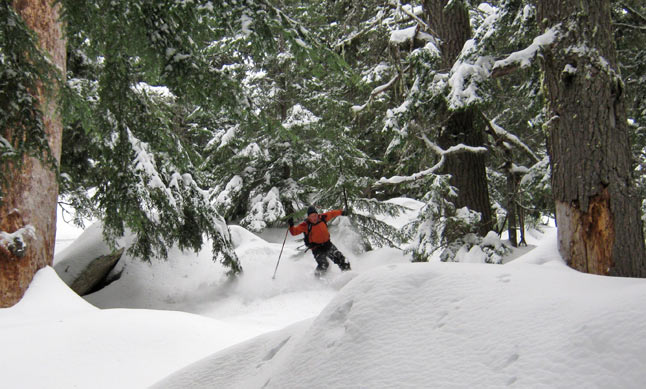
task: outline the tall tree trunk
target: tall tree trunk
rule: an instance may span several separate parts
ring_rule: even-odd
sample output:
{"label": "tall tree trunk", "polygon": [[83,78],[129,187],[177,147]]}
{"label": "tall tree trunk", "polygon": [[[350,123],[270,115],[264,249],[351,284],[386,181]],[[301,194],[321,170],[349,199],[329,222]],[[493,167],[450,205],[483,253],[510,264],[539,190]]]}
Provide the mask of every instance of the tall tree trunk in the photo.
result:
{"label": "tall tree trunk", "polygon": [[[14,179],[5,190],[5,196],[0,204],[0,231],[7,233],[14,233],[21,230],[34,233],[24,235],[26,239],[24,249],[8,250],[0,246],[0,307],[12,306],[21,299],[37,270],[53,263],[58,187],[56,173],[50,167],[36,159],[26,157],[19,171],[15,165],[8,165],[6,169],[14,169],[13,174]],[[65,44],[59,19],[58,6],[54,6],[55,0],[15,0],[12,5],[29,26],[38,35],[41,48],[49,53],[51,61],[64,73],[66,57]],[[60,160],[62,136],[62,125],[56,111],[57,107],[56,101],[48,101],[43,86],[34,92],[38,99],[43,118],[50,149],[55,159]]]}
{"label": "tall tree trunk", "polygon": [[[484,154],[458,153],[447,156],[443,173],[452,175],[451,184],[458,189],[458,197],[455,202],[456,207],[460,208],[465,206],[481,214],[481,224],[480,231],[484,236],[492,227],[492,219],[485,165],[485,158]],[[468,10],[460,4],[454,4],[446,9],[447,0],[424,0],[424,8],[431,28],[437,35],[441,42],[442,68],[447,70],[451,69],[466,42],[471,36],[471,29]],[[483,146],[485,141],[483,132],[474,125],[475,112],[471,109],[467,109],[457,112],[450,112],[446,111],[447,119],[442,129],[438,142],[439,146],[444,149],[460,144],[471,146]]]}
{"label": "tall tree trunk", "polygon": [[631,177],[631,164],[627,120],[611,27],[610,0],[592,0],[572,1],[542,0],[537,2],[537,20],[544,22],[543,29],[554,28],[557,32],[557,37],[550,50],[543,54],[544,87],[547,99],[549,120],[546,124],[558,229],[559,250],[570,266],[581,271],[597,274],[646,277],[646,269],[640,207],[640,202],[635,193]]}

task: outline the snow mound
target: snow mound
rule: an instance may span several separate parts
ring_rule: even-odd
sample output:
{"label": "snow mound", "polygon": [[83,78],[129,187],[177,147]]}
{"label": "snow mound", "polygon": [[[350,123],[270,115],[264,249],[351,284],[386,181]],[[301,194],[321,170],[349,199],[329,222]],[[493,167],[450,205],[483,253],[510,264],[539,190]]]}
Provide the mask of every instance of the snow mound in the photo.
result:
{"label": "snow mound", "polygon": [[140,388],[147,387],[168,373],[211,354],[213,350],[231,346],[257,334],[257,330],[243,324],[234,325],[192,314],[177,312],[121,309],[101,310],[94,307],[73,292],[58,276],[52,267],[47,267],[37,272],[23,299],[11,308],[0,309],[0,344],[5,352],[0,353],[3,388],[108,388],[125,387]]}
{"label": "snow mound", "polygon": [[42,321],[44,317],[48,320],[60,320],[70,315],[90,313],[98,309],[81,298],[74,292],[61,280],[52,267],[46,267],[35,274],[34,278],[21,301],[10,309],[0,309],[0,322],[3,326],[16,325],[23,325],[26,323]]}
{"label": "snow mound", "polygon": [[235,225],[231,225],[229,228],[231,235],[231,240],[233,245],[236,249],[243,245],[253,243],[257,245],[260,244],[266,244],[267,242],[252,232],[242,227]]}
{"label": "snow mound", "polygon": [[214,355],[179,371],[156,385],[161,388],[211,387],[244,388],[364,387],[375,388],[412,387],[495,387],[514,385],[522,387],[642,387],[646,379],[646,313],[642,307],[646,297],[646,280],[593,276],[558,267],[527,265],[505,266],[447,263],[386,265],[361,275],[348,284],[313,321],[307,321],[282,331],[265,335]]}

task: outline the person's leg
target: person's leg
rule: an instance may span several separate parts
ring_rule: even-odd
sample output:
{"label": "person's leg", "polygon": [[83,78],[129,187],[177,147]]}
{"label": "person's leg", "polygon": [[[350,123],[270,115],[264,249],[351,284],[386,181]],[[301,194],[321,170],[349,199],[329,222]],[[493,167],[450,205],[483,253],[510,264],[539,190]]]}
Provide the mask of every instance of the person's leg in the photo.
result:
{"label": "person's leg", "polygon": [[323,247],[318,247],[311,250],[317,263],[317,266],[315,270],[315,275],[319,277],[326,273],[329,266],[329,263],[327,259],[327,250]]}
{"label": "person's leg", "polygon": [[337,264],[342,271],[346,271],[351,270],[350,262],[347,262],[345,257],[338,249],[334,244],[330,243],[329,248],[327,251],[327,256],[336,264]]}

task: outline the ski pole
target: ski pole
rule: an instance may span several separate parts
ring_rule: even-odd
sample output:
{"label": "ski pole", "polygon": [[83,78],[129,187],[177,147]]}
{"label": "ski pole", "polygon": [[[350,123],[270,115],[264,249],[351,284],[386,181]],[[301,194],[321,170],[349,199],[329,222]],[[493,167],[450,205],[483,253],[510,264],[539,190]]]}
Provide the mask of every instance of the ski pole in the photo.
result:
{"label": "ski pole", "polygon": [[273,275],[272,279],[275,279],[277,270],[279,265],[282,254],[285,244],[287,236],[288,231],[289,233],[289,227],[286,232],[285,236],[281,249],[276,266],[275,271]]}
{"label": "ski pole", "polygon": [[347,194],[346,196],[346,191],[345,187],[343,187],[343,191],[345,203],[345,207],[347,212],[351,211],[350,210],[348,205]]}
{"label": "ski pole", "polygon": [[340,172],[342,177],[343,175],[343,183],[342,187],[345,203],[345,208],[348,213],[350,210],[348,204],[347,196],[346,192],[345,183],[345,178],[343,174],[343,170],[341,165],[340,168]]}

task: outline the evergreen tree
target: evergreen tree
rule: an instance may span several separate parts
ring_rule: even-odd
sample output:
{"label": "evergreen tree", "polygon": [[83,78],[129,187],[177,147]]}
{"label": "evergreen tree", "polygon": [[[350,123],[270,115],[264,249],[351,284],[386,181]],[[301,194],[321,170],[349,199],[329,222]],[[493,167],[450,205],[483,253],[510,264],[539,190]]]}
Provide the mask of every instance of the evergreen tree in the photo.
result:
{"label": "evergreen tree", "polygon": [[[197,167],[201,156],[195,151],[188,112],[195,107],[233,107],[237,102],[237,83],[227,75],[226,71],[214,65],[204,49],[219,26],[212,24],[216,17],[240,17],[242,9],[216,8],[209,2],[186,3],[173,1],[159,2],[109,2],[97,1],[63,3],[71,51],[70,80],[65,109],[69,132],[66,138],[79,140],[89,148],[66,151],[62,171],[66,179],[63,193],[83,213],[102,219],[106,239],[113,243],[129,229],[137,236],[129,252],[148,260],[154,256],[165,257],[169,246],[174,244],[195,250],[201,248],[205,235],[213,241],[213,255],[235,273],[241,269],[231,245],[226,226],[211,204],[204,189],[206,182]],[[149,85],[161,85],[168,88],[153,88]],[[244,28],[239,24],[234,24],[234,30]]]}

